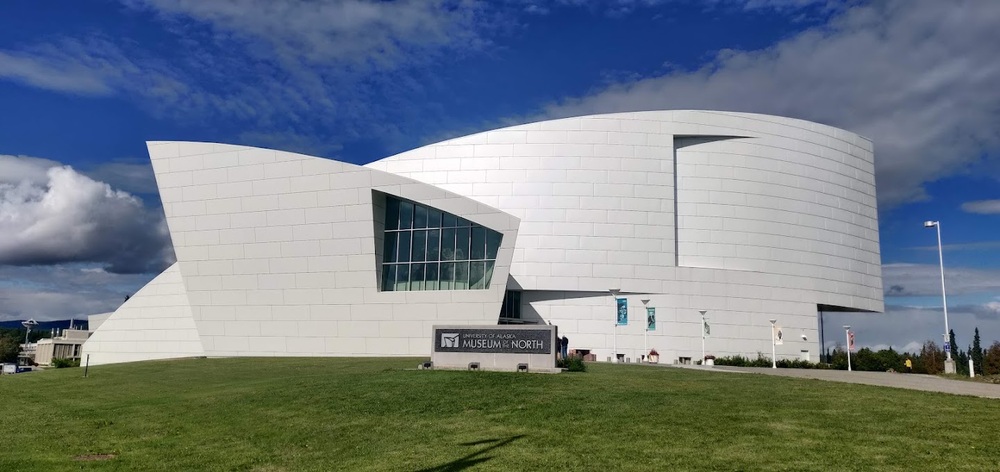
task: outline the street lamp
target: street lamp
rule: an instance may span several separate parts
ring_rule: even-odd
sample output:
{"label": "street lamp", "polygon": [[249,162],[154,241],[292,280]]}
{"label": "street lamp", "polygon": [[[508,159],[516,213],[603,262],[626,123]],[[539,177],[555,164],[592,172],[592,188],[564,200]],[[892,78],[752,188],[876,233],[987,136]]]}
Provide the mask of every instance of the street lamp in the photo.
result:
{"label": "street lamp", "polygon": [[[950,330],[949,329],[945,283],[944,275],[943,256],[940,225],[940,221],[925,221],[924,226],[926,228],[936,227],[939,257],[940,272],[942,291],[943,308],[945,327],[944,339],[946,344],[948,343]],[[950,349],[945,349],[946,355],[945,369],[946,373],[955,373],[955,368]]]}
{"label": "street lamp", "polygon": [[619,362],[618,361],[617,346],[617,329],[618,331],[617,306],[618,295],[620,292],[620,288],[610,288],[609,291],[613,297],[614,300],[613,307],[615,311],[614,322],[614,333],[613,337],[614,341],[613,350],[613,358],[615,363]]}
{"label": "street lamp", "polygon": [[28,344],[29,335],[32,328],[37,326],[39,324],[33,319],[29,319],[21,323],[26,329],[25,344]]}
{"label": "street lamp", "polygon": [[776,359],[775,336],[775,327],[776,319],[769,319],[771,326],[771,330],[770,334],[772,343],[772,368],[776,369]]}
{"label": "street lamp", "polygon": [[848,367],[848,371],[852,371],[851,360],[851,350],[850,335],[850,331],[851,325],[844,325],[845,333],[847,355]]}
{"label": "street lamp", "polygon": [[705,365],[705,357],[706,355],[705,350],[706,328],[706,316],[707,310],[699,310],[700,315],[701,313],[702,324],[701,328],[702,332],[702,365]]}
{"label": "street lamp", "polygon": [[646,313],[646,327],[643,332],[644,332],[644,349],[642,355],[641,353],[641,357],[644,361],[646,353],[648,353],[648,345],[647,340],[649,327],[649,323],[648,316],[649,318],[648,309],[648,304],[651,299],[646,298],[639,300],[643,303]]}

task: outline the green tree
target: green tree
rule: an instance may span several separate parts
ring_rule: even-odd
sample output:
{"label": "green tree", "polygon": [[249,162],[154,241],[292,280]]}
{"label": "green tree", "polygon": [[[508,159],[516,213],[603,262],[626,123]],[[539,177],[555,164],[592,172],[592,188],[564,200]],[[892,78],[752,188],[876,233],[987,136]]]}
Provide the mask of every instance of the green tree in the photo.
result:
{"label": "green tree", "polygon": [[984,358],[983,354],[983,350],[981,346],[980,334],[978,328],[976,326],[972,347],[970,351],[970,357],[972,358],[975,370],[982,376],[983,371],[983,362]]}
{"label": "green tree", "polygon": [[949,347],[951,358],[957,362],[959,358],[959,353],[958,351],[956,337],[953,329],[949,331]]}
{"label": "green tree", "polygon": [[937,346],[935,342],[928,340],[922,347],[913,371],[934,375],[941,373],[943,369],[945,358],[944,352],[941,348]]}
{"label": "green tree", "polygon": [[1000,342],[995,342],[985,351],[983,358],[983,375],[1000,375]]}

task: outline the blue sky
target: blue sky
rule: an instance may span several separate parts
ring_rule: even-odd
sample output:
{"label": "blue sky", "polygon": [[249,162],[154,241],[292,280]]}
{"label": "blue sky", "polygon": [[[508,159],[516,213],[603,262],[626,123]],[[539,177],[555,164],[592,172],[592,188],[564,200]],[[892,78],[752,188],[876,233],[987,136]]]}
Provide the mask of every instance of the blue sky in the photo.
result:
{"label": "blue sky", "polygon": [[265,0],[128,0],[39,2],[15,0],[0,5],[0,282],[0,319],[53,319],[111,310],[173,258],[143,143],[147,140],[202,140],[272,147],[362,163],[445,138],[517,123],[582,114],[648,109],[695,108],[773,113],[821,122],[863,134],[875,141],[886,312],[878,315],[826,314],[828,334],[851,322],[860,345],[901,347],[940,337],[943,327],[935,234],[921,225],[927,219],[942,221],[951,325],[964,347],[978,325],[987,344],[1000,336],[1000,121],[1000,2],[912,0],[830,2],[823,0],[512,0],[487,2],[460,0],[373,2],[334,0],[273,2]]}

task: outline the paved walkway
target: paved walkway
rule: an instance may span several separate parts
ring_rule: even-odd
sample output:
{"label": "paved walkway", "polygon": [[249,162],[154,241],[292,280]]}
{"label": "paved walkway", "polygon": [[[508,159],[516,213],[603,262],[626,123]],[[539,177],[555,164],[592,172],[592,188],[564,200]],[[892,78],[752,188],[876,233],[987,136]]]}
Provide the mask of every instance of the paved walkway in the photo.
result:
{"label": "paved walkway", "polygon": [[862,384],[963,395],[1000,399],[1000,385],[970,381],[954,380],[935,376],[919,374],[907,374],[880,372],[865,372],[855,371],[799,369],[777,368],[779,369],[720,366],[709,367],[695,366],[669,366],[721,372],[744,373],[751,373]]}

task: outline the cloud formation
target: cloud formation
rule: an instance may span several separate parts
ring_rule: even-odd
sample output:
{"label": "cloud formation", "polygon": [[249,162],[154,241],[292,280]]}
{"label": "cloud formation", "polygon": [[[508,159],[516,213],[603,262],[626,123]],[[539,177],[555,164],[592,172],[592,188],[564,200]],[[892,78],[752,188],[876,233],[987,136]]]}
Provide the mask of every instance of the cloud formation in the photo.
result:
{"label": "cloud formation", "polygon": [[[882,265],[883,286],[888,287],[885,293],[885,297],[902,296],[941,296],[940,266],[931,264],[892,263]],[[1000,270],[975,269],[960,267],[949,267],[945,266],[945,275],[948,295],[967,295],[965,294],[1000,292]]]}
{"label": "cloud formation", "polygon": [[961,205],[961,209],[967,213],[984,214],[1000,214],[1000,200],[982,200],[978,201],[965,202]]}
{"label": "cloud formation", "polygon": [[[0,180],[0,264],[21,266],[55,264],[70,262],[94,262],[104,264],[107,271],[117,273],[134,273],[160,271],[173,262],[173,253],[162,212],[145,207],[141,201],[125,192],[112,189],[108,184],[96,181],[67,166],[54,165],[53,161],[11,156],[0,156],[0,166],[6,170]],[[6,169],[15,169],[16,173],[8,173]]]}
{"label": "cloud formation", "polygon": [[960,172],[980,160],[984,152],[1000,150],[1000,136],[992,126],[1000,117],[1000,62],[996,61],[996,45],[1000,43],[1000,2],[962,1],[954,2],[887,0],[841,10],[825,25],[808,29],[770,47],[754,51],[722,50],[711,62],[695,70],[675,70],[656,76],[614,84],[587,96],[564,99],[545,108],[543,117],[559,117],[604,112],[656,109],[718,109],[757,112],[797,117],[841,127],[871,138],[875,144],[879,204],[884,209],[929,198],[923,184]]}

